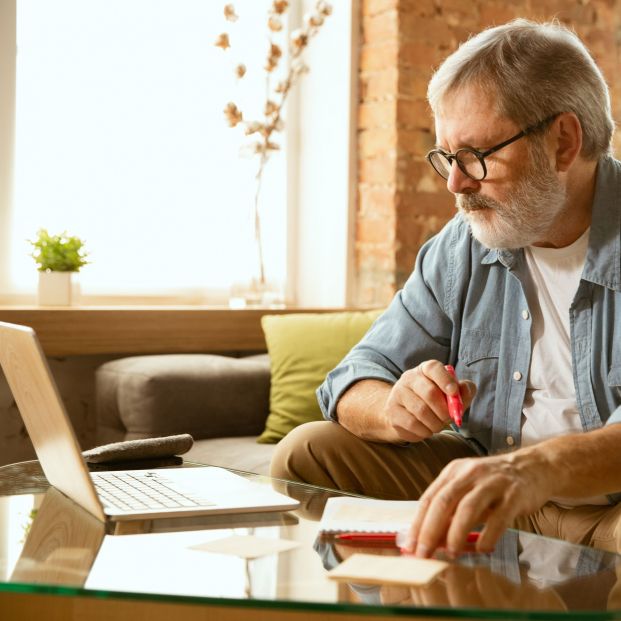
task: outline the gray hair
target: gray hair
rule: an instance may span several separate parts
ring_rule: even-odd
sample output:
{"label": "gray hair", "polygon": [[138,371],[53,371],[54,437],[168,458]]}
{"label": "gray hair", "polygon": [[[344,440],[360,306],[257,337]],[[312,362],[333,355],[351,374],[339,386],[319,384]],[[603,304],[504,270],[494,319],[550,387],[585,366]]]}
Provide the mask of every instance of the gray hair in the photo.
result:
{"label": "gray hair", "polygon": [[523,19],[517,19],[504,25],[487,29],[465,42],[445,60],[429,82],[427,97],[435,115],[446,96],[466,86],[475,85],[488,91],[495,100],[498,112],[516,123],[523,129],[557,113],[572,112],[578,117],[582,128],[583,140],[581,155],[586,159],[593,160],[604,154],[610,154],[614,123],[611,113],[608,88],[600,70],[577,35],[557,22],[538,23]]}

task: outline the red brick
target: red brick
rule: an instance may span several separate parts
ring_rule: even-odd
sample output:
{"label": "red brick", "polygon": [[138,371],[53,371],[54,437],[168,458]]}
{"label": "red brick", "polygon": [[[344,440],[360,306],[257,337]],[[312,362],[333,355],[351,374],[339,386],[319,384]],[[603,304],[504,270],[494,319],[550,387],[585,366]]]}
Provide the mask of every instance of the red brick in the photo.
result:
{"label": "red brick", "polygon": [[394,295],[396,290],[393,273],[381,274],[374,273],[368,274],[362,269],[359,274],[359,280],[356,284],[354,296],[354,302],[356,307],[365,308],[374,308],[387,306]]}
{"label": "red brick", "polygon": [[404,100],[402,99],[397,102],[396,107],[397,123],[400,128],[413,128],[429,130],[433,127],[433,117],[427,101],[418,99],[412,100]]}
{"label": "red brick", "polygon": [[381,217],[394,220],[396,212],[396,198],[397,194],[395,188],[388,185],[384,186],[376,186],[365,184],[359,186],[358,203],[358,218]]}
{"label": "red brick", "polygon": [[547,0],[539,6],[533,8],[540,13],[542,10],[549,20],[555,17],[564,22],[571,21],[576,21],[583,24],[590,24],[594,22],[595,18],[595,12],[589,3],[575,2],[570,2],[567,0]]}
{"label": "red brick", "polygon": [[422,17],[431,17],[438,14],[438,8],[433,0],[401,0],[400,5],[400,10],[405,13]]}
{"label": "red brick", "polygon": [[413,174],[411,164],[407,164],[403,169],[399,169],[399,175],[395,186],[398,192],[406,194],[411,193],[421,194],[425,193],[430,194],[443,194],[447,192],[446,183],[431,167],[426,160],[423,162],[415,162],[421,168],[417,168]]}
{"label": "red brick", "polygon": [[401,218],[397,232],[401,250],[414,249],[416,253],[425,242],[442,229],[442,228],[450,218],[445,216],[435,216],[427,217],[416,216],[408,218]]}
{"label": "red brick", "polygon": [[435,136],[430,130],[414,129],[400,129],[398,133],[397,144],[400,151],[416,156],[423,156],[435,146]]}
{"label": "red brick", "polygon": [[355,247],[356,265],[360,272],[368,274],[374,274],[381,275],[381,280],[375,280],[376,284],[381,282],[390,284],[394,282],[394,276],[396,265],[396,258],[392,246],[387,246],[358,243]]}
{"label": "red brick", "polygon": [[446,56],[446,52],[441,49],[436,42],[422,41],[415,39],[404,38],[400,46],[398,57],[401,66],[406,67],[423,67],[425,68],[437,66]]}
{"label": "red brick", "polygon": [[417,217],[401,223],[398,231],[399,237],[398,246],[395,257],[396,267],[395,279],[397,288],[401,288],[413,270],[418,253],[423,244],[440,230],[445,224],[447,220],[440,217],[421,218]]}
{"label": "red brick", "polygon": [[362,0],[361,5],[361,14],[364,16],[372,16],[392,10],[397,10],[402,0]]}
{"label": "red brick", "polygon": [[397,104],[396,99],[376,102],[365,102],[359,105],[358,110],[358,125],[359,129],[377,128],[384,127],[395,126],[397,122]]}
{"label": "red brick", "polygon": [[451,32],[449,26],[441,19],[433,17],[421,17],[411,14],[404,14],[401,20],[400,31],[403,36],[414,40],[434,42],[436,43],[444,41],[445,42],[449,41],[451,37]]}
{"label": "red brick", "polygon": [[358,260],[358,264],[368,270],[379,270],[384,271],[389,270],[393,270],[395,266],[395,256],[392,245],[385,244],[383,245],[372,245],[359,242],[358,245],[359,248],[364,248],[369,251],[365,256],[357,255]]}
{"label": "red brick", "polygon": [[443,14],[447,11],[460,11],[468,9],[476,9],[478,3],[465,0],[440,0],[439,7],[441,14]]}
{"label": "red brick", "polygon": [[402,224],[408,217],[417,216],[428,216],[440,217],[448,219],[454,215],[455,209],[455,199],[448,191],[435,193],[409,191],[411,192],[398,192],[396,201],[397,209],[397,216],[400,228]]}
{"label": "red brick", "polygon": [[392,127],[367,129],[360,132],[358,138],[358,147],[359,157],[364,158],[388,154],[396,152],[397,140],[397,131],[395,127]]}
{"label": "red brick", "polygon": [[614,23],[617,18],[617,14],[619,10],[615,5],[614,2],[593,2],[592,4],[595,10],[595,21],[597,25],[605,28],[610,26],[610,24]]}
{"label": "red brick", "polygon": [[425,99],[426,97],[428,83],[433,72],[433,68],[430,66],[426,68],[402,68],[398,76],[398,93],[403,96],[420,99]]}
{"label": "red brick", "polygon": [[373,244],[393,244],[395,239],[395,227],[393,219],[385,218],[375,218],[360,218],[357,223],[356,230],[356,239],[361,242]]}
{"label": "red brick", "polygon": [[[452,36],[446,51],[446,58],[461,45],[461,44],[469,39],[473,33],[473,29],[470,27],[465,27],[460,24],[450,26]],[[477,27],[474,31],[478,31],[482,29]]]}
{"label": "red brick", "polygon": [[478,15],[471,12],[465,12],[452,11],[443,13],[443,18],[447,24],[451,27],[451,31],[453,35],[451,42],[453,44],[463,39],[457,38],[455,28],[459,28],[468,32],[475,32],[479,30],[480,19]]}
{"label": "red brick", "polygon": [[399,73],[396,67],[391,69],[387,69],[383,71],[364,74],[360,75],[360,87],[359,96],[361,101],[386,99],[397,95],[399,86]]}
{"label": "red brick", "polygon": [[510,3],[496,3],[490,4],[486,2],[481,4],[480,11],[480,29],[486,27],[504,24],[521,15],[520,12],[516,6]]}
{"label": "red brick", "polygon": [[382,156],[371,158],[360,158],[358,166],[358,180],[360,184],[381,185],[389,185],[394,186],[397,182],[397,161],[395,157],[387,156]]}
{"label": "red brick", "polygon": [[582,35],[583,40],[593,55],[597,58],[598,53],[609,56],[616,51],[618,52],[618,44],[616,44],[615,33],[604,28],[596,27],[590,29]]}
{"label": "red brick", "polygon": [[360,72],[373,71],[394,68],[397,66],[397,62],[399,51],[399,46],[397,40],[374,45],[368,44],[362,46],[360,53]]}
{"label": "red brick", "polygon": [[377,44],[392,40],[397,40],[399,35],[399,21],[397,11],[391,11],[368,17],[363,17],[362,22],[362,44]]}

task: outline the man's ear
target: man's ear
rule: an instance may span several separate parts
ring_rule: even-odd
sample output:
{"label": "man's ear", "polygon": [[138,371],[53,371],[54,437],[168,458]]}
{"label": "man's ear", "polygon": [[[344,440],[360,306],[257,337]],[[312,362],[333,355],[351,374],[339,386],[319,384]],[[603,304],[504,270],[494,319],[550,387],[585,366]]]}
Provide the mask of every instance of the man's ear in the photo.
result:
{"label": "man's ear", "polygon": [[556,170],[559,172],[565,172],[569,169],[580,153],[582,146],[582,130],[580,122],[578,118],[574,113],[567,112],[561,114],[555,119],[551,133],[555,140],[555,152]]}

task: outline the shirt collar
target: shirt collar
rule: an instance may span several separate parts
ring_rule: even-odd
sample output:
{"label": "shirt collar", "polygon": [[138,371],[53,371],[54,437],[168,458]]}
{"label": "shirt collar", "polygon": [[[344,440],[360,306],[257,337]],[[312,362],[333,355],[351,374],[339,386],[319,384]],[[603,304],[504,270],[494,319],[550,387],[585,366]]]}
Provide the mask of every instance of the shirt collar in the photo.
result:
{"label": "shirt collar", "polygon": [[621,289],[621,163],[611,157],[602,157],[598,164],[589,243],[582,278],[591,282],[617,291]]}
{"label": "shirt collar", "polygon": [[487,249],[486,253],[483,257],[481,263],[485,265],[494,264],[497,260],[504,266],[509,269],[513,267],[521,250],[522,249]]}
{"label": "shirt collar", "polygon": [[[582,276],[583,279],[621,292],[621,163],[608,155],[598,161],[589,243]],[[507,268],[512,268],[523,250],[519,249],[488,249],[480,263],[488,265],[498,261]]]}

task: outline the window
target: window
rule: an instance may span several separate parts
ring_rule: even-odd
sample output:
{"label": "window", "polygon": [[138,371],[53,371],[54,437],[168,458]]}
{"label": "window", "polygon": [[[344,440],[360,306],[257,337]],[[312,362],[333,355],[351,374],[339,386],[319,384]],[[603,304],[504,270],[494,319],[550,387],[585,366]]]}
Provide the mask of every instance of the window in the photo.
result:
{"label": "window", "polygon": [[[0,199],[0,303],[32,302],[36,286],[36,272],[27,241],[42,227],[84,237],[92,260],[80,276],[85,303],[154,302],[226,303],[231,283],[245,281],[256,266],[252,211],[258,158],[240,159],[239,148],[247,142],[238,130],[227,127],[222,110],[233,99],[248,117],[256,117],[265,100],[263,80],[250,80],[254,65],[263,65],[267,46],[265,18],[270,0],[235,0],[240,19],[229,28],[233,45],[226,53],[213,45],[219,33],[229,26],[222,14],[224,0],[5,0],[0,3]],[[279,138],[282,151],[273,155],[266,169],[261,198],[266,269],[269,280],[287,281],[288,300],[306,305],[331,306],[346,304],[353,239],[351,224],[355,193],[356,75],[358,0],[333,0],[333,13],[307,51],[311,70],[288,96],[286,130]],[[290,31],[299,25],[316,0],[291,0]],[[232,69],[239,60],[248,65],[247,79],[238,82]]]}
{"label": "window", "polygon": [[[241,19],[231,25],[224,20],[221,2],[198,0],[159,1],[147,0],[17,0],[17,41],[14,188],[9,255],[10,288],[15,291],[34,290],[36,274],[26,241],[42,226],[55,233],[66,230],[85,239],[92,263],[81,271],[80,280],[84,294],[158,293],[227,290],[230,284],[251,277],[255,263],[252,210],[258,157],[239,158],[239,149],[245,142],[241,131],[227,127],[222,109],[232,99],[253,118],[261,114],[265,97],[262,65],[265,61],[267,0],[239,0],[235,3]],[[267,167],[261,196],[267,274],[282,283],[286,275],[286,152],[274,154]],[[229,30],[233,46],[225,52],[213,45],[219,32]],[[235,58],[248,65],[248,76],[240,81],[234,75]]]}

